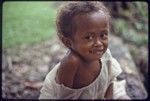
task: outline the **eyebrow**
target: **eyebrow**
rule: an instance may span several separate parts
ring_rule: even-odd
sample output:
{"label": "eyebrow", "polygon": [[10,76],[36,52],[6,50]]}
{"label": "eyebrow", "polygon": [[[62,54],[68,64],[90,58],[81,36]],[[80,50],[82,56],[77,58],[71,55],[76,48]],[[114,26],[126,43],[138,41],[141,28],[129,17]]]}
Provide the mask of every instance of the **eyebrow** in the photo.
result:
{"label": "eyebrow", "polygon": [[100,32],[107,32],[108,34],[108,30],[103,30]]}
{"label": "eyebrow", "polygon": [[[88,32],[83,35],[91,35],[95,33],[96,32],[90,31],[92,32]],[[106,29],[104,29],[98,32],[107,32],[108,34],[108,30]]]}
{"label": "eyebrow", "polygon": [[106,28],[104,29],[100,30],[102,31],[108,31],[108,29]]}

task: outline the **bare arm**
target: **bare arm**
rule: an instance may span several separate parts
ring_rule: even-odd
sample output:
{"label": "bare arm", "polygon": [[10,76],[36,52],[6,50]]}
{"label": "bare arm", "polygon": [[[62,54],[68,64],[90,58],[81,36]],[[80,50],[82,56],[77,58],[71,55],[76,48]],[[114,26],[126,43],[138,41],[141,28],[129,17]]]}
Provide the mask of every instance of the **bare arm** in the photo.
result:
{"label": "bare arm", "polygon": [[113,84],[111,83],[107,89],[106,93],[105,94],[105,98],[108,99],[113,99]]}

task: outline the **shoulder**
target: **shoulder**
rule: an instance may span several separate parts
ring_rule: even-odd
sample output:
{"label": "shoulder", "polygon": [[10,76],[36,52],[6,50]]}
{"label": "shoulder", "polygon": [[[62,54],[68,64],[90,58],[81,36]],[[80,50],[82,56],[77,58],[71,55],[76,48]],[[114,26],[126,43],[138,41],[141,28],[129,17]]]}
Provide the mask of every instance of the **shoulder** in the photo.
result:
{"label": "shoulder", "polygon": [[111,61],[112,67],[111,65],[112,73],[117,76],[122,72],[122,70],[119,63],[116,59],[112,57],[110,61]]}
{"label": "shoulder", "polygon": [[105,61],[108,71],[109,77],[112,79],[116,77],[122,72],[122,68],[121,68],[119,63],[111,54],[110,50],[106,50],[108,51],[106,52],[104,57],[103,58],[104,62]]}
{"label": "shoulder", "polygon": [[79,67],[79,59],[75,56],[71,54],[69,54],[69,55],[62,59],[59,70],[58,71],[58,80],[59,84],[63,84],[68,87],[72,88],[75,74],[76,74],[77,70]]}
{"label": "shoulder", "polygon": [[109,79],[110,83],[118,76],[121,74],[122,70],[119,63],[118,62],[115,58],[111,58],[110,60],[107,60],[108,71]]}
{"label": "shoulder", "polygon": [[60,66],[60,70],[64,71],[65,72],[72,72],[70,73],[76,72],[76,71],[79,66],[80,62],[78,58],[74,55],[72,54],[70,54],[68,55],[62,59]]}

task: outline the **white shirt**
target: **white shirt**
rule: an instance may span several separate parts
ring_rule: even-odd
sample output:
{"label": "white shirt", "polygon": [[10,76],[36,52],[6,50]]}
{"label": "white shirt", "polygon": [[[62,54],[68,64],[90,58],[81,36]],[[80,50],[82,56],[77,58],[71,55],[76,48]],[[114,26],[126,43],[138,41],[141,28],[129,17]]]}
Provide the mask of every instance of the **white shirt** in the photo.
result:
{"label": "white shirt", "polygon": [[96,79],[90,84],[87,86],[77,89],[70,88],[65,86],[62,84],[60,84],[56,83],[55,76],[56,78],[56,73],[60,65],[60,63],[57,64],[47,75],[44,81],[43,86],[41,90],[41,93],[39,99],[104,99],[104,95],[105,95],[107,89],[112,82],[113,84],[113,99],[116,99],[124,95],[126,95],[125,86],[126,81],[125,80],[119,81],[118,82],[116,78],[122,71],[122,69],[121,69],[119,64],[116,59],[113,58],[111,54],[109,49],[107,49],[107,50],[103,56],[102,56],[101,60],[102,64],[102,68],[100,73]]}

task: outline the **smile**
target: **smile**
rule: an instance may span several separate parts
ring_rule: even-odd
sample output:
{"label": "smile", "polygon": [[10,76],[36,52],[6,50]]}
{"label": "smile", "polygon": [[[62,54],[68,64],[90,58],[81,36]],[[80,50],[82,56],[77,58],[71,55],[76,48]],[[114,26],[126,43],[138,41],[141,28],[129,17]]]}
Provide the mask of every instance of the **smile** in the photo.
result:
{"label": "smile", "polygon": [[95,49],[97,50],[93,50],[89,52],[93,54],[99,55],[103,53],[103,50]]}

